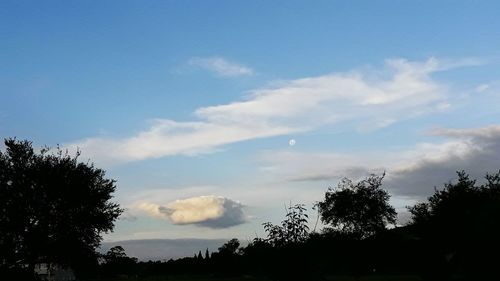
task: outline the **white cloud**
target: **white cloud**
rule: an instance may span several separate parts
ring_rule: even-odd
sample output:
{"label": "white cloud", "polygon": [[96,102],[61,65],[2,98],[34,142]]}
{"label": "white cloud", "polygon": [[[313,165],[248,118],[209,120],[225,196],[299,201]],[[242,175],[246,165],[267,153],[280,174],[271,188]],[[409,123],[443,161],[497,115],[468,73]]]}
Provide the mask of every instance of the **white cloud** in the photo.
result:
{"label": "white cloud", "polygon": [[224,197],[209,195],[211,196],[201,196],[178,200],[169,203],[164,206],[148,202],[137,203],[137,208],[142,211],[151,216],[159,218],[165,218],[169,220],[174,224],[192,224],[212,228],[225,228],[241,224],[246,222],[246,217],[243,211],[243,204]]}
{"label": "white cloud", "polygon": [[223,58],[219,57],[214,57],[204,58],[194,57],[196,58],[191,58],[188,62],[189,65],[197,67],[214,72],[218,75],[225,77],[229,77],[244,76],[253,75],[254,71],[250,68],[227,60]]}
{"label": "white cloud", "polygon": [[163,119],[155,120],[150,128],[130,137],[119,139],[100,137],[93,137],[67,144],[67,148],[79,147],[84,155],[96,162],[117,163],[162,157],[172,155],[191,155],[216,151],[220,146],[241,141],[298,133],[316,129],[322,126],[343,123],[347,123],[358,130],[367,131],[388,126],[403,119],[414,118],[423,114],[441,111],[450,107],[446,86],[432,79],[431,74],[443,68],[436,59],[430,59],[424,62],[411,62],[401,59],[387,61],[382,71],[365,73],[357,71],[291,80],[270,87],[254,90],[246,99],[227,104],[199,108],[194,112],[198,120],[191,122],[181,122]]}
{"label": "white cloud", "polygon": [[177,122],[169,120],[156,120],[148,130],[131,137],[123,139],[95,138],[89,138],[66,146],[81,149],[84,157],[88,157],[99,163],[109,164],[141,160],[151,158],[157,158],[172,155],[193,155],[211,152],[221,145],[253,139],[273,136],[284,135],[294,132],[299,132],[298,128],[267,124],[265,122],[244,124],[238,123],[196,122]]}
{"label": "white cloud", "polygon": [[248,100],[222,105],[200,108],[195,112],[199,117],[214,121],[228,121],[267,120],[271,118],[291,119],[308,117],[306,121],[317,121],[327,116],[327,122],[331,122],[361,118],[372,117],[377,113],[387,112],[389,116],[384,116],[384,120],[405,110],[411,109],[410,114],[418,114],[427,109],[423,108],[445,99],[446,88],[430,79],[429,75],[437,69],[437,61],[432,59],[423,63],[414,63],[403,60],[389,60],[385,63],[392,73],[392,77],[385,79],[383,77],[369,78],[359,72],[337,73],[317,77],[303,78],[285,82],[276,87],[254,90]]}

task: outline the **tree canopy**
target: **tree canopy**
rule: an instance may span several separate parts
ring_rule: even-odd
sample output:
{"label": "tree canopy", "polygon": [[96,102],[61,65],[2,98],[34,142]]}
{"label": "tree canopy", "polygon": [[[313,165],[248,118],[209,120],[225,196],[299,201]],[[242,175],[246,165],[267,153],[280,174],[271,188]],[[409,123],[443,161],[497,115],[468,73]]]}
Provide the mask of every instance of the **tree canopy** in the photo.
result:
{"label": "tree canopy", "polygon": [[436,227],[445,228],[447,229],[461,227],[468,229],[472,226],[481,227],[477,222],[481,221],[481,225],[494,223],[498,224],[497,215],[500,215],[500,171],[494,175],[487,174],[485,178],[486,182],[481,185],[476,185],[476,180],[473,179],[464,171],[457,172],[458,178],[455,182],[449,182],[445,184],[443,189],[437,189],[433,195],[429,197],[427,202],[422,202],[408,208],[412,216],[412,224],[423,225],[423,224],[434,223]]}
{"label": "tree canopy", "polygon": [[[232,255],[236,254],[238,249],[240,246],[240,242],[238,239],[234,238],[228,241],[220,247],[218,249],[219,253],[222,254],[228,255]],[[200,251],[200,255],[201,257],[201,253]]]}
{"label": "tree canopy", "polygon": [[385,175],[380,176],[372,175],[358,182],[354,182],[346,178],[342,179],[336,188],[329,188],[325,194],[324,200],[317,203],[317,205],[322,222],[330,226],[330,230],[344,234],[352,235],[359,238],[364,238],[385,229],[388,224],[395,224],[397,214],[395,210],[389,203],[390,196],[388,192],[382,189],[382,181]]}
{"label": "tree canopy", "polygon": [[408,208],[412,216],[410,226],[416,227],[418,234],[430,242],[440,255],[447,256],[451,263],[465,271],[486,272],[496,268],[498,259],[492,259],[500,250],[500,245],[497,240],[500,235],[500,171],[494,174],[486,174],[484,183],[480,185],[464,171],[459,171],[457,180],[446,183],[442,189],[436,189],[435,193],[425,201]]}
{"label": "tree canopy", "polygon": [[43,149],[39,152],[34,150],[31,142],[12,139],[5,139],[5,152],[0,151],[0,226],[0,267],[7,268],[26,267],[33,268],[36,263],[55,263],[65,266],[76,267],[83,262],[96,261],[97,257],[96,249],[100,243],[102,234],[113,229],[115,221],[122,212],[118,204],[111,201],[116,185],[114,180],[106,178],[104,170],[96,168],[93,164],[78,162],[79,154],[72,156],[58,148],[54,154],[48,149]]}

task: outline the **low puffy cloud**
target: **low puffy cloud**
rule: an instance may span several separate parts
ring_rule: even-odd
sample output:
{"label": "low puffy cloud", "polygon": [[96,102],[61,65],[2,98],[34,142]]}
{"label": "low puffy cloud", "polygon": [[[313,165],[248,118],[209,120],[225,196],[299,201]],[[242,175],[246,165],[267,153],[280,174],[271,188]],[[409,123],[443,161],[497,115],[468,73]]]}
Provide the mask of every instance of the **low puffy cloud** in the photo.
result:
{"label": "low puffy cloud", "polygon": [[201,68],[215,73],[220,76],[225,77],[229,77],[244,76],[253,75],[254,71],[250,68],[234,62],[229,61],[221,57],[210,57],[206,58],[194,57],[196,58],[191,58],[188,62],[189,65]]}
{"label": "low puffy cloud", "polygon": [[246,217],[243,211],[243,205],[239,202],[223,197],[209,195],[211,196],[201,196],[178,200],[169,203],[164,206],[152,203],[142,203],[138,204],[138,208],[149,215],[154,217],[168,219],[174,224],[182,225],[189,224],[211,228],[225,228],[241,224],[246,222]]}
{"label": "low puffy cloud", "polygon": [[488,172],[492,173],[500,170],[500,125],[493,125],[489,126],[469,129],[433,129],[430,134],[444,138],[441,143],[420,143],[405,151],[378,151],[366,153],[297,153],[287,152],[267,153],[260,158],[265,164],[263,169],[286,181],[297,181],[301,182],[314,181],[335,181],[343,177],[358,179],[372,173],[380,173],[387,171],[385,185],[393,195],[417,199],[421,199],[433,194],[435,186],[440,186],[454,177],[457,170],[466,170],[472,177],[480,179]]}
{"label": "low puffy cloud", "polygon": [[404,119],[414,118],[421,115],[450,109],[449,97],[446,86],[432,79],[432,74],[437,71],[442,71],[452,66],[445,66],[436,59],[430,59],[424,62],[411,62],[403,59],[387,60],[385,67],[381,70],[369,72],[354,71],[342,73],[336,73],[281,82],[269,87],[254,90],[243,100],[221,105],[198,108],[194,113],[198,120],[191,122],[181,122],[165,119],[155,119],[150,128],[129,137],[122,138],[90,137],[64,146],[71,150],[80,148],[84,156],[89,158],[100,164],[111,164],[177,155],[193,155],[216,151],[222,146],[241,141],[293,134],[314,130],[323,126],[343,123],[363,131],[385,127]]}

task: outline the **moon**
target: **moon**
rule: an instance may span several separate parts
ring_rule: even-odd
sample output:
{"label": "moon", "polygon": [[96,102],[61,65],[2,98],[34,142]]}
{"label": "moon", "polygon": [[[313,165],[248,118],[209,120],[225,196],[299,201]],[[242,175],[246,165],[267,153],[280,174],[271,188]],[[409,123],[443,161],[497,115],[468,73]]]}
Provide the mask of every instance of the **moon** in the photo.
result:
{"label": "moon", "polygon": [[291,146],[294,146],[296,144],[296,140],[294,139],[290,139],[288,143],[290,147]]}

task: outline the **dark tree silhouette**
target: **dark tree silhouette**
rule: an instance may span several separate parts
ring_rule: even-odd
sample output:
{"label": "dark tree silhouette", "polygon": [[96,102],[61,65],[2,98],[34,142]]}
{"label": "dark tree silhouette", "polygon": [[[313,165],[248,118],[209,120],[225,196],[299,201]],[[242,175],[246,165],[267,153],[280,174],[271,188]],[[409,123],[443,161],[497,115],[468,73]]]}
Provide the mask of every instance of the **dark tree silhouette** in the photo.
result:
{"label": "dark tree silhouette", "polygon": [[[240,245],[240,243],[238,239],[234,238],[228,241],[220,247],[218,249],[219,254],[226,255],[235,255],[237,252]],[[201,256],[201,251],[200,254]]]}
{"label": "dark tree silhouette", "polygon": [[466,171],[459,171],[457,182],[449,182],[445,184],[443,189],[438,190],[424,202],[408,208],[412,216],[411,226],[416,227],[419,235],[425,239],[446,268],[455,271],[459,269],[465,272],[483,273],[495,270],[500,259],[498,255],[500,248],[498,241],[500,234],[500,171],[492,175],[486,175],[486,183],[482,185],[477,185],[475,180],[470,178]]}
{"label": "dark tree silhouette", "polygon": [[102,256],[104,263],[102,266],[103,271],[107,274],[115,275],[116,274],[129,274],[133,273],[136,267],[137,263],[137,258],[133,257],[128,257],[125,252],[124,248],[121,246],[113,246],[107,253]]}
{"label": "dark tree silhouette", "polygon": [[268,235],[267,242],[271,243],[274,246],[283,246],[290,243],[297,243],[307,241],[309,228],[307,224],[308,220],[308,216],[305,212],[306,210],[303,204],[297,204],[287,208],[286,218],[281,222],[281,225],[274,225],[269,222],[263,224],[264,228]]}
{"label": "dark tree silhouette", "polygon": [[102,233],[113,230],[114,222],[122,212],[117,204],[110,201],[115,190],[115,181],[106,178],[103,170],[96,168],[91,164],[78,162],[78,154],[73,157],[58,148],[56,153],[49,153],[49,149],[42,149],[39,153],[34,150],[31,142],[9,139],[5,141],[5,152],[0,152],[0,268],[11,269],[28,267],[32,272],[36,263],[54,263],[75,268],[85,262],[97,262],[96,249],[100,243]]}
{"label": "dark tree silhouette", "polygon": [[346,178],[342,179],[336,188],[329,188],[325,194],[324,200],[317,203],[322,222],[331,226],[327,231],[339,232],[343,234],[351,235],[360,239],[364,238],[386,229],[387,224],[395,224],[397,214],[395,210],[389,203],[390,196],[388,192],[382,189],[382,181],[386,173],[380,176],[371,175],[365,179],[356,183]]}
{"label": "dark tree silhouette", "polygon": [[106,263],[112,262],[123,258],[127,257],[127,256],[123,247],[121,246],[115,246],[109,249],[107,253],[103,255],[103,257]]}
{"label": "dark tree silhouette", "polygon": [[[472,179],[463,171],[457,172],[458,178],[457,183],[447,182],[442,190],[436,190],[434,194],[428,198],[428,202],[419,203],[412,207],[408,208],[412,216],[412,224],[424,224],[431,221],[440,221],[439,225],[443,226],[443,223],[447,225],[456,227],[459,224],[466,224],[478,218],[472,215],[479,210],[475,205],[479,203],[479,200],[483,201],[480,194],[489,188],[476,186],[476,181]],[[491,183],[495,183],[492,179]]]}
{"label": "dark tree silhouette", "polygon": [[239,251],[240,247],[240,242],[237,238],[233,238],[228,241],[218,248],[218,252],[213,253],[210,260],[208,261],[215,271],[221,274],[234,274],[240,271],[240,266],[241,256]]}

